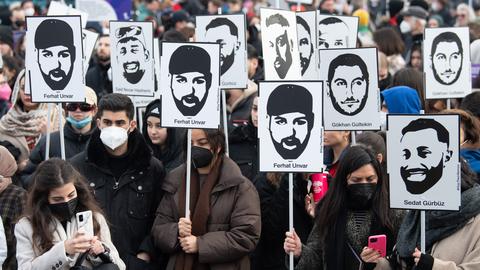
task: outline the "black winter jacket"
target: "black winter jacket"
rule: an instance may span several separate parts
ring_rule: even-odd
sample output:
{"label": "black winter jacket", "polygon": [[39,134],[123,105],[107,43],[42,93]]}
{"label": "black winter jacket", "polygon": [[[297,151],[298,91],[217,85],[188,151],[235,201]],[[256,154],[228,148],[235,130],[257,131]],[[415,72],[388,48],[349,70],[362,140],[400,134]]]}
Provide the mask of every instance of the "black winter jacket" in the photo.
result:
{"label": "black winter jacket", "polygon": [[106,65],[105,66],[99,63],[96,63],[88,69],[86,76],[86,85],[92,88],[96,93],[99,101],[105,94],[112,93],[112,81],[108,77],[108,71],[111,67],[110,64]]}
{"label": "black winter jacket", "polygon": [[[64,125],[65,153],[66,159],[69,159],[85,150],[88,141],[94,129],[94,126],[87,134],[77,134],[69,122]],[[46,148],[46,136],[42,136],[42,137],[30,154],[29,159],[25,168],[22,172],[21,178],[24,188],[28,189],[34,171],[41,162],[45,160]],[[49,156],[50,158],[55,157],[61,158],[60,136],[60,132],[57,131],[50,134],[50,143]]]}
{"label": "black winter jacket", "polygon": [[[255,185],[260,196],[262,225],[262,229],[260,241],[254,254],[253,263],[255,270],[280,270],[287,269],[285,263],[285,253],[283,247],[285,234],[289,229],[288,198],[288,173],[285,173],[282,177],[278,188],[266,180],[266,173],[260,173],[255,180]],[[305,197],[307,194],[308,181],[304,180],[302,174],[294,174],[293,204],[294,222],[295,231],[303,244],[308,238],[308,236],[313,226],[313,220],[307,213],[305,209]]]}
{"label": "black winter jacket", "polygon": [[257,130],[249,120],[249,123],[246,125],[235,127],[231,132],[229,138],[229,157],[237,163],[240,168],[243,175],[252,181],[254,180],[258,172],[258,168],[259,160],[257,143],[258,144],[257,134]]}
{"label": "black winter jacket", "polygon": [[100,139],[100,129],[95,129],[86,150],[71,159],[71,162],[88,181],[96,199],[104,212],[110,224],[111,238],[121,257],[127,266],[127,270],[132,269],[153,269],[153,264],[148,265],[135,257],[140,252],[147,252],[153,258],[155,253],[150,233],[155,216],[155,212],[162,196],[160,188],[165,176],[165,171],[160,161],[153,157],[142,135],[135,129],[128,137],[128,153],[130,165],[119,179],[115,179],[114,175],[110,169],[109,162],[111,158]]}

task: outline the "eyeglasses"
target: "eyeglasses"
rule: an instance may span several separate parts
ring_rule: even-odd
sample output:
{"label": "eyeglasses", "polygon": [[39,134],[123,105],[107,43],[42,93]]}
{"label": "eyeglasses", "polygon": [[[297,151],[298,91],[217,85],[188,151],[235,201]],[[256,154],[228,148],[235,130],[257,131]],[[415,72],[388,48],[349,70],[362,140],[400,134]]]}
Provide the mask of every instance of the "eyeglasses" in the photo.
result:
{"label": "eyeglasses", "polygon": [[72,112],[76,111],[79,107],[82,112],[88,112],[94,109],[95,105],[91,105],[86,103],[68,103],[66,106],[66,110]]}

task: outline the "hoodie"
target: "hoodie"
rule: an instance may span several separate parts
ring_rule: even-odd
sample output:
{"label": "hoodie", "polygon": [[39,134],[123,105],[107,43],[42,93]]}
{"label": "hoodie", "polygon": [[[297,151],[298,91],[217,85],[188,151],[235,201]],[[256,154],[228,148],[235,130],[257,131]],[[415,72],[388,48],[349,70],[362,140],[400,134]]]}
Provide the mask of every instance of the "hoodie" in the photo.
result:
{"label": "hoodie", "polygon": [[460,152],[461,157],[462,157],[467,160],[468,163],[473,171],[479,175],[480,175],[480,149],[461,149]]}
{"label": "hoodie", "polygon": [[421,102],[418,94],[416,90],[412,88],[405,86],[396,86],[381,92],[381,96],[386,105],[389,115],[394,113],[399,114],[419,114],[421,109]]}
{"label": "hoodie", "polygon": [[147,118],[151,116],[155,117],[160,118],[161,110],[161,99],[155,99],[147,105],[143,119],[142,133],[148,145],[152,151],[153,156],[160,160],[163,164],[167,172],[177,167],[182,164],[183,160],[181,141],[184,137],[185,132],[183,129],[167,128],[166,148],[162,150],[159,145],[153,144],[153,143],[148,135],[147,126]]}

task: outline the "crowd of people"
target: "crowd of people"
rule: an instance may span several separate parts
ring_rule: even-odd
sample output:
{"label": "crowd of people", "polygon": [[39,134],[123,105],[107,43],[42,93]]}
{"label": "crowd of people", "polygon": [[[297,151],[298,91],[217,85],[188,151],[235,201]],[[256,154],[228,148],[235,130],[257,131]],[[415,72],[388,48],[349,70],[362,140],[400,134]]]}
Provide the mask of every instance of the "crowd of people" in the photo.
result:
{"label": "crowd of people", "polygon": [[[25,16],[45,15],[49,7],[30,0],[22,0],[0,8],[0,52],[3,65],[0,72],[0,263],[0,269],[80,269],[265,270],[288,269],[288,255],[294,253],[295,269],[357,270],[361,269],[480,270],[480,92],[474,91],[463,99],[425,99],[422,44],[426,27],[468,27],[470,35],[473,89],[480,88],[480,77],[474,66],[480,64],[480,1],[414,0],[315,0],[310,5],[285,2],[293,10],[318,10],[322,13],[359,17],[357,47],[378,47],[378,77],[381,99],[382,131],[371,132],[335,131],[324,131],[324,173],[294,173],[293,178],[293,210],[294,230],[289,232],[289,178],[287,173],[260,172],[258,148],[258,83],[265,79],[261,38],[260,7],[275,7],[276,1],[256,0],[133,0],[132,19],[153,22],[155,36],[162,41],[187,42],[195,38],[195,16],[210,14],[246,14],[248,88],[226,90],[227,126],[219,129],[191,129],[191,167],[187,168],[187,130],[162,127],[161,103],[158,99],[150,101],[143,115],[137,115],[131,97],[112,92],[111,59],[108,23],[88,21],[86,28],[99,34],[93,55],[85,72],[85,102],[65,104],[48,112],[48,103],[34,103],[26,92],[25,51]],[[426,211],[426,251],[420,251],[420,211],[391,209],[389,203],[389,176],[386,171],[386,114],[422,114],[455,114],[460,116],[461,205],[458,211]],[[321,176],[327,178],[328,190],[318,203],[313,200],[311,179]],[[80,229],[76,214],[88,210],[93,213],[93,236]],[[371,235],[386,235],[386,257],[367,245]],[[186,171],[190,171],[191,185],[187,190]],[[190,194],[190,205],[186,205],[186,194]],[[66,146],[62,154],[61,141]]]}

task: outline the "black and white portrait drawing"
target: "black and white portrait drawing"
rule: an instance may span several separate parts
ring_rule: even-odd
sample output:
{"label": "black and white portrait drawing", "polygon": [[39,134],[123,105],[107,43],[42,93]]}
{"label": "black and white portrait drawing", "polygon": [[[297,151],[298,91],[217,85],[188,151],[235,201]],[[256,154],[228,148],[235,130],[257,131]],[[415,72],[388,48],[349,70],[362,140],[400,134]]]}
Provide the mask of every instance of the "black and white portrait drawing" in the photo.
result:
{"label": "black and white portrait drawing", "polygon": [[282,10],[268,9],[261,8],[262,51],[263,49],[265,76],[265,80],[299,80],[301,77],[300,60],[298,50],[296,17],[295,12]]}
{"label": "black and white portrait drawing", "polygon": [[84,57],[83,61],[84,65],[84,71],[85,77],[87,72],[87,71],[92,54],[96,44],[97,39],[99,35],[100,34],[87,30],[83,29],[82,32],[82,37],[84,52]]}
{"label": "black and white portrait drawing", "polygon": [[260,150],[260,171],[282,171],[286,172],[301,171],[320,171],[322,167],[317,159],[323,157],[321,147],[323,142],[321,125],[322,121],[322,93],[318,90],[322,88],[322,82],[316,81],[275,81],[270,82],[260,82],[258,114],[259,126],[258,130]]}
{"label": "black and white portrait drawing", "polygon": [[376,48],[361,48],[359,49],[348,49],[320,50],[319,52],[322,63],[320,70],[321,79],[325,82],[324,98],[325,102],[324,107],[330,113],[325,116],[325,130],[378,130],[380,125],[379,121],[380,117],[378,99],[379,92],[378,87],[377,52]]}
{"label": "black and white portrait drawing", "polygon": [[358,17],[348,16],[334,16],[330,15],[322,14],[318,10],[317,17],[318,45],[318,49],[348,48],[356,48],[356,43],[358,31]]}
{"label": "black and white portrait drawing", "polygon": [[162,118],[162,125],[170,127],[201,128],[218,128],[219,120],[219,106],[220,46],[218,43],[177,43],[163,42],[161,48],[161,71],[160,88],[162,92],[162,115],[169,116]]}
{"label": "black and white portrait drawing", "polygon": [[82,28],[83,30],[86,26],[88,20],[89,14],[89,13],[86,12],[79,9],[74,8],[70,5],[66,5],[66,4],[59,1],[51,1],[48,9],[47,16],[54,16],[75,15],[79,15],[81,18]]}
{"label": "black and white portrait drawing", "polygon": [[130,22],[110,21],[110,34],[111,44],[112,74],[113,92],[125,94],[131,96],[153,96],[154,86],[154,66],[153,35],[153,26],[152,22]]}
{"label": "black and white portrait drawing", "polygon": [[225,89],[234,88],[246,88],[248,79],[247,67],[246,63],[247,58],[246,49],[246,33],[245,29],[246,21],[244,14],[234,14],[230,15],[196,16],[196,40],[200,42],[215,42],[220,44],[221,84],[221,88]]}
{"label": "black and white portrait drawing", "polygon": [[318,79],[317,53],[316,44],[316,11],[308,11],[306,12],[298,12],[296,16],[297,22],[297,34],[299,55],[300,59],[301,73],[302,79],[307,80],[314,80]]}
{"label": "black and white portrait drawing", "polygon": [[391,207],[395,208],[418,209],[435,209],[452,210],[457,209],[460,203],[458,151],[459,147],[459,115],[388,115],[387,145],[388,151],[388,171],[390,179],[391,193]]}
{"label": "black and white portrait drawing", "polygon": [[424,52],[424,68],[426,83],[426,98],[434,99],[441,98],[454,98],[463,97],[471,92],[470,59],[469,36],[469,32],[468,28],[454,27],[456,28],[427,28],[425,31]]}
{"label": "black and white portrait drawing", "polygon": [[26,57],[30,60],[26,61],[27,76],[29,76],[29,81],[34,83],[29,83],[30,91],[32,95],[32,101],[37,102],[65,102],[84,101],[85,94],[82,90],[84,86],[83,59],[82,32],[80,21],[80,16],[60,16],[56,17],[27,17],[27,46]]}

